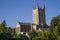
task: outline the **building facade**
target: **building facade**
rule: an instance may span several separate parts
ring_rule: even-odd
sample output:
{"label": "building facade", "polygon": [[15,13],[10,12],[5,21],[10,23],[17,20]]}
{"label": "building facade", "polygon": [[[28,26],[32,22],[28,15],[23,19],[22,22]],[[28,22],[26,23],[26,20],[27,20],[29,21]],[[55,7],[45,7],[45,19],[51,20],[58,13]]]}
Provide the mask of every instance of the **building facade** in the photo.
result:
{"label": "building facade", "polygon": [[32,12],[32,23],[28,23],[18,22],[16,26],[16,33],[19,34],[24,34],[28,35],[29,31],[31,31],[33,29],[37,31],[39,30],[42,31],[46,30],[48,27],[47,23],[46,25],[46,21],[45,10],[45,6],[44,4],[44,8],[40,8],[38,4],[36,7],[36,9],[33,5]]}

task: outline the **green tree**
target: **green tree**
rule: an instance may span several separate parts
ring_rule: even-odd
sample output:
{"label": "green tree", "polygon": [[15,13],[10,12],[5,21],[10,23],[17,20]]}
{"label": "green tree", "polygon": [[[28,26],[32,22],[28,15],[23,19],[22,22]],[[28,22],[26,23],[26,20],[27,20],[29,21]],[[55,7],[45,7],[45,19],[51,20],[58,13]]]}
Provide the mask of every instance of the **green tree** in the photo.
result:
{"label": "green tree", "polygon": [[28,37],[26,35],[22,34],[16,34],[16,35],[15,39],[16,38],[23,40],[28,40]]}
{"label": "green tree", "polygon": [[50,25],[51,32],[52,31],[55,29],[53,28],[57,26],[59,29],[60,32],[60,15],[59,15],[53,18],[52,19]]}
{"label": "green tree", "polygon": [[59,39],[60,35],[59,37],[60,33],[60,15],[59,15],[55,17],[51,20],[50,27],[50,34],[51,32],[50,36],[52,37],[49,38],[54,39]]}
{"label": "green tree", "polygon": [[0,23],[0,34],[2,32],[6,32],[6,23],[4,19],[1,25]]}
{"label": "green tree", "polygon": [[59,32],[58,34],[58,27],[57,26],[55,27],[53,32],[55,36],[58,36]]}
{"label": "green tree", "polygon": [[3,40],[9,40],[7,39],[11,38],[11,34],[8,32],[5,20],[3,20],[3,21],[0,25],[0,39]]}
{"label": "green tree", "polygon": [[45,40],[49,40],[50,31],[48,30],[46,30],[45,33]]}
{"label": "green tree", "polygon": [[33,30],[29,32],[30,39],[33,40],[31,39],[37,36],[37,35],[36,31],[33,29],[31,29]]}
{"label": "green tree", "polygon": [[39,35],[37,36],[41,38],[43,36],[40,34],[43,34],[39,31],[37,35]]}
{"label": "green tree", "polygon": [[15,28],[13,28],[11,29],[12,33],[11,31],[13,38],[15,38],[17,34],[16,35],[16,31]]}
{"label": "green tree", "polygon": [[41,36],[42,35],[41,39],[42,37],[42,40],[45,40],[45,34],[42,30],[41,34],[42,32]]}

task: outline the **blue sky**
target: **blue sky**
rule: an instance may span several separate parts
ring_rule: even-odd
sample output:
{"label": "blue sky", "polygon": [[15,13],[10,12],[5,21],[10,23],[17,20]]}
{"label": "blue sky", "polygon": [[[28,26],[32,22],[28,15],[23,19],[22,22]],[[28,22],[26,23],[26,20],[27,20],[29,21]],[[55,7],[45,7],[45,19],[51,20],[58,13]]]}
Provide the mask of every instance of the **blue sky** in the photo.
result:
{"label": "blue sky", "polygon": [[15,27],[17,22],[25,22],[32,23],[32,8],[33,4],[35,7],[37,2],[38,2],[40,7],[43,7],[45,3],[45,5],[46,9],[45,7],[46,15],[46,23],[49,25],[52,18],[53,17],[59,15],[60,15],[60,0],[35,0],[37,1],[33,0],[0,0],[0,22],[1,24],[4,19],[6,22],[8,27]]}

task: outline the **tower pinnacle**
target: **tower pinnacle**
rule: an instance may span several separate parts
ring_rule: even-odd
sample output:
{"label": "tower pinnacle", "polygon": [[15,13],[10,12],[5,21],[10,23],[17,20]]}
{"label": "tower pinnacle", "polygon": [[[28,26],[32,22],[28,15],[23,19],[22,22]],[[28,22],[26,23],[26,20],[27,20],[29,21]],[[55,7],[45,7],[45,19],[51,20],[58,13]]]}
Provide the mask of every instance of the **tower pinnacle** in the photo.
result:
{"label": "tower pinnacle", "polygon": [[32,7],[34,10],[34,5]]}
{"label": "tower pinnacle", "polygon": [[37,8],[39,8],[39,3],[37,1]]}
{"label": "tower pinnacle", "polygon": [[44,10],[45,8],[45,3],[44,5]]}

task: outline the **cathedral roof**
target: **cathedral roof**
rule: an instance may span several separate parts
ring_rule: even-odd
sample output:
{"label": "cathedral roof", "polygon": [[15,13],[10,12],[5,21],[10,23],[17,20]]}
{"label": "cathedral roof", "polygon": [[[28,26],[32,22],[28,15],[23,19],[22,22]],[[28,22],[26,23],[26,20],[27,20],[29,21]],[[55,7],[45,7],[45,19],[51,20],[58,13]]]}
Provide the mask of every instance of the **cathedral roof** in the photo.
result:
{"label": "cathedral roof", "polygon": [[29,23],[19,22],[19,24],[24,25],[31,25],[33,23]]}

